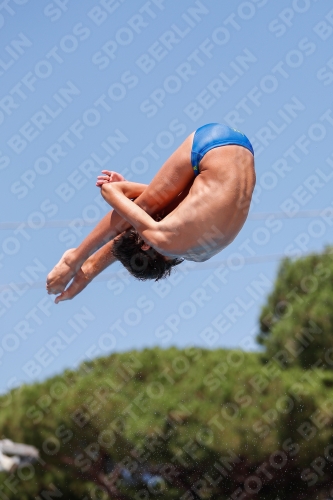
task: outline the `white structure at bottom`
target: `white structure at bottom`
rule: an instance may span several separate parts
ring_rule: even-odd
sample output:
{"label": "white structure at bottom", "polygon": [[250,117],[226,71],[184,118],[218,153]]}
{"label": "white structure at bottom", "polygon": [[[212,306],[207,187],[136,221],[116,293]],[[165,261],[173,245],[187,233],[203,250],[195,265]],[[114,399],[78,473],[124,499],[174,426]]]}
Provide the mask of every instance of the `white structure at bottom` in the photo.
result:
{"label": "white structure at bottom", "polygon": [[15,443],[9,439],[0,440],[0,471],[11,472],[22,464],[27,462],[31,462],[35,460],[39,457],[39,451],[33,446],[23,444],[19,443]]}

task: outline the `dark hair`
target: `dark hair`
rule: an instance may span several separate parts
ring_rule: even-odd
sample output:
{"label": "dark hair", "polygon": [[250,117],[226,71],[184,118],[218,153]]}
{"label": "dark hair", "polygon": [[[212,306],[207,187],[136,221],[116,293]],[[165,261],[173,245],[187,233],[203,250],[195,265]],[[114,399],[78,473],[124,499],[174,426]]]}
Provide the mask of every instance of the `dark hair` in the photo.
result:
{"label": "dark hair", "polygon": [[169,259],[165,259],[165,257],[152,248],[146,251],[141,248],[145,243],[145,242],[135,229],[130,229],[115,238],[112,250],[114,257],[119,260],[132,275],[138,279],[144,281],[150,279],[157,281],[170,275],[172,267],[181,263],[184,260],[179,258]]}

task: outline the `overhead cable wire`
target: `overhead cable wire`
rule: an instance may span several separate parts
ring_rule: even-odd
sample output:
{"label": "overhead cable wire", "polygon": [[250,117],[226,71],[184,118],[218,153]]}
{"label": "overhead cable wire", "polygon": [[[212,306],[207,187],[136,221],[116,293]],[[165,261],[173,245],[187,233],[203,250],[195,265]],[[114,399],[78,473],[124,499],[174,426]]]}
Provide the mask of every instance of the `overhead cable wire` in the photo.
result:
{"label": "overhead cable wire", "polygon": [[[12,222],[8,221],[0,222],[0,230],[14,230],[22,227],[29,227],[33,229],[61,228],[70,227],[73,222],[80,221],[80,227],[92,227],[96,225],[96,221],[93,222],[85,220],[81,218],[74,218],[76,219],[60,220],[52,220],[44,221],[41,228],[34,227],[32,222],[26,221],[14,221]],[[302,218],[310,218],[322,216],[326,209],[301,211],[296,212],[298,213],[278,212],[258,212],[250,213],[247,220],[251,221],[261,220],[265,220],[269,217],[273,217],[277,219],[286,219],[290,220]],[[330,215],[333,217],[333,207],[328,207],[331,211]],[[325,217],[329,214],[325,213]]]}

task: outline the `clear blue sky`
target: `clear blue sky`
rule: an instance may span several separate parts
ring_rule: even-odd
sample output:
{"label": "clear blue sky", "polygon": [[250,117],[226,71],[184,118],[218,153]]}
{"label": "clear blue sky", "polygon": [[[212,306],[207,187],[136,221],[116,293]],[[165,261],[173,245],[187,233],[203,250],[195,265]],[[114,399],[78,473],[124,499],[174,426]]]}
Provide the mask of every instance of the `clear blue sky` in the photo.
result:
{"label": "clear blue sky", "polygon": [[[1,330],[0,357],[2,375],[0,390],[44,378],[91,357],[117,351],[157,346],[241,347],[254,350],[260,309],[273,285],[280,256],[319,251],[332,242],[333,130],[333,53],[333,11],[330,2],[310,0],[216,2],[212,0],[86,1],[21,2],[10,1],[1,3],[0,96],[1,245],[0,252],[1,275],[0,306]],[[45,277],[66,249],[77,245],[107,209],[94,183],[101,167],[122,172],[127,178],[148,183],[165,160],[190,132],[207,122],[223,122],[242,130],[253,142],[256,155],[257,187],[249,219],[235,241],[224,251],[206,263],[180,266],[170,279],[160,284],[135,282],[116,263],[72,301],[55,305],[44,289]]]}

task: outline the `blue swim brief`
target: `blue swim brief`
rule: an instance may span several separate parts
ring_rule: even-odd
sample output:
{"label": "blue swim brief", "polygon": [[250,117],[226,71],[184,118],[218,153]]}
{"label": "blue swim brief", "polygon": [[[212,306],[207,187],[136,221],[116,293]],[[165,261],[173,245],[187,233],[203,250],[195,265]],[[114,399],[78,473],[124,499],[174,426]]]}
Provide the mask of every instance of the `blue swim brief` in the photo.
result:
{"label": "blue swim brief", "polygon": [[195,133],[191,153],[191,162],[195,175],[199,175],[199,164],[204,155],[209,151],[214,148],[226,145],[238,145],[246,148],[254,155],[253,148],[248,138],[240,132],[225,125],[216,123],[210,123],[198,128]]}

